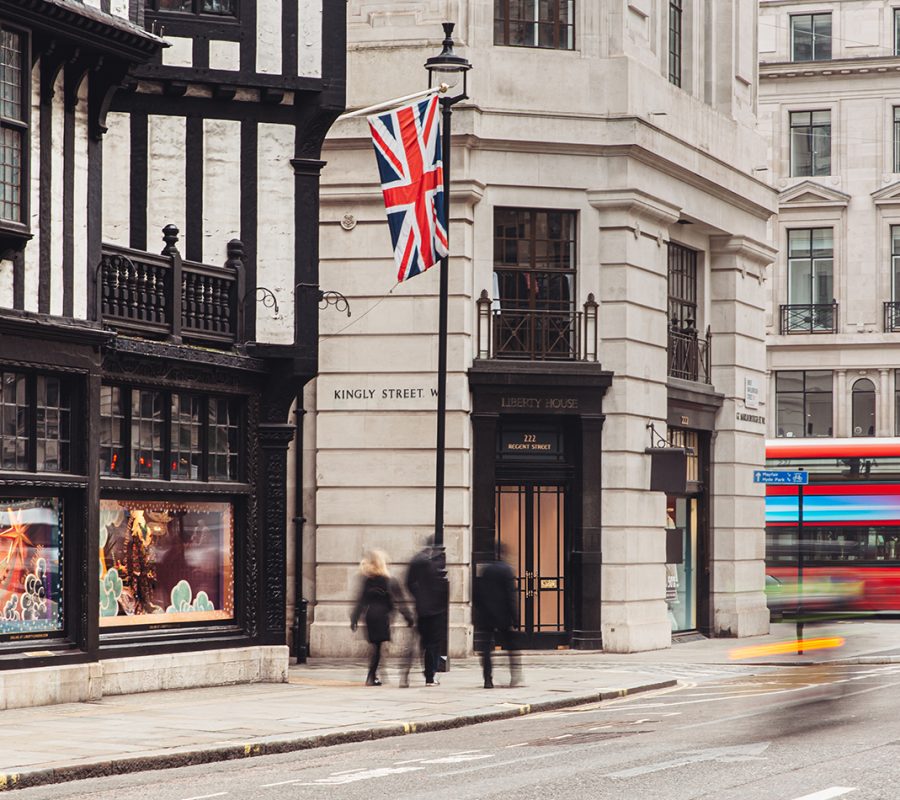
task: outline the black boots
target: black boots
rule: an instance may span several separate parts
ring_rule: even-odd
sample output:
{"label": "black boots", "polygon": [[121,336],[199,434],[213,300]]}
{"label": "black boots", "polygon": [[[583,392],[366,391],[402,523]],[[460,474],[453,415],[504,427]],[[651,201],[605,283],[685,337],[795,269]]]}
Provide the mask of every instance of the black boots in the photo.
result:
{"label": "black boots", "polygon": [[366,686],[381,686],[382,683],[375,673],[369,673],[366,680]]}

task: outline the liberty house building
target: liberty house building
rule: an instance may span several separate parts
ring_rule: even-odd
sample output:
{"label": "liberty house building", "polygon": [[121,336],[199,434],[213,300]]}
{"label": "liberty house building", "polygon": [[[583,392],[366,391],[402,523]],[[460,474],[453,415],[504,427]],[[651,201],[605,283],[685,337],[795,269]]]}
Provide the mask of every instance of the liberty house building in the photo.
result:
{"label": "liberty house building", "polygon": [[760,128],[770,140],[769,175],[778,195],[778,221],[775,233],[779,255],[773,268],[766,316],[769,380],[769,436],[777,439],[834,438],[849,444],[867,437],[891,437],[900,434],[898,369],[900,365],[900,108],[900,9],[887,2],[765,2],[760,2]]}
{"label": "liberty house building", "polygon": [[[455,21],[455,52],[469,60],[468,98],[454,108],[452,134],[445,540],[450,584],[450,654],[472,651],[471,588],[479,565],[505,545],[517,575],[521,635],[526,646],[628,652],[668,647],[676,635],[749,636],[769,630],[764,590],[764,507],[751,470],[763,463],[767,416],[765,330],[767,277],[775,255],[768,228],[778,198],[765,177],[766,143],[757,133],[758,74],[756,2],[691,0],[521,3],[389,2],[375,4],[350,0],[348,11],[348,107],[359,108],[426,88],[425,59],[441,50],[441,22]],[[310,650],[319,656],[361,652],[362,641],[348,630],[359,558],[367,547],[383,548],[401,568],[433,528],[438,267],[398,285],[372,146],[364,118],[338,121],[325,141],[321,204],[321,280],[349,297],[354,316],[322,315],[318,379],[307,394],[304,448],[315,455],[315,469],[304,474],[306,532],[316,556],[303,588],[314,604]]]}
{"label": "liberty house building", "polygon": [[344,107],[344,6],[333,0],[0,0],[0,577],[0,675],[3,708],[99,698],[109,694],[259,680],[286,680],[292,587],[287,570],[294,461],[288,457],[297,428],[290,409],[317,370],[319,153],[326,130]]}

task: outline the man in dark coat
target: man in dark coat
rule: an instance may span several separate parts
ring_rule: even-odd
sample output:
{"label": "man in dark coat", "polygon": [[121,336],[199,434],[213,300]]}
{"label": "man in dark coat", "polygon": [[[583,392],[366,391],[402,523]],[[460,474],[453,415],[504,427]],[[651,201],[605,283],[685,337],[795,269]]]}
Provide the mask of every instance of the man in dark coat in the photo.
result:
{"label": "man in dark coat", "polygon": [[424,549],[414,556],[409,565],[406,580],[406,586],[415,603],[417,626],[424,658],[425,686],[435,686],[438,682],[435,676],[438,667],[439,651],[446,608],[446,581],[443,576],[443,553],[432,545],[434,540],[430,538]]}
{"label": "man in dark coat", "polygon": [[510,565],[499,557],[479,565],[474,594],[474,623],[480,639],[480,648],[485,688],[493,688],[491,654],[496,640],[508,653],[510,665],[511,687],[521,684],[520,665],[513,632],[517,625],[516,581],[514,573]]}

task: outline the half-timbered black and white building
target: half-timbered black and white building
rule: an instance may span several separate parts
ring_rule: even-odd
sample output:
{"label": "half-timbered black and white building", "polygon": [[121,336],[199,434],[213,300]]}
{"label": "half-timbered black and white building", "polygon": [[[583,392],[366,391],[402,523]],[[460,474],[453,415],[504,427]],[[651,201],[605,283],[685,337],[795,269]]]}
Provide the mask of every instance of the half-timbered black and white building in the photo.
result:
{"label": "half-timbered black and white building", "polygon": [[[344,106],[345,4],[340,0],[0,0],[0,661],[6,689],[0,707],[83,699],[99,694],[282,677],[288,664],[286,609],[293,605],[286,579],[289,509],[288,449],[297,431],[291,409],[317,369],[319,155],[324,135]],[[52,667],[59,677],[32,688],[36,667]]]}

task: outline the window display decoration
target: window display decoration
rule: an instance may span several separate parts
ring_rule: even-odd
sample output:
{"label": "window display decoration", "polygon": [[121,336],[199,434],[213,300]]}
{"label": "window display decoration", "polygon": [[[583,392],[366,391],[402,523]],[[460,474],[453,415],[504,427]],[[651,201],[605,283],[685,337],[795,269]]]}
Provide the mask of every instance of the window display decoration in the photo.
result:
{"label": "window display decoration", "polygon": [[233,561],[234,545],[232,504],[223,502],[180,501],[113,500],[101,500],[99,547],[100,573],[100,624],[104,627],[233,619],[234,613],[234,582]]}
{"label": "window display decoration", "polygon": [[62,578],[62,502],[57,498],[0,499],[0,634],[26,634],[61,631],[63,627]]}

